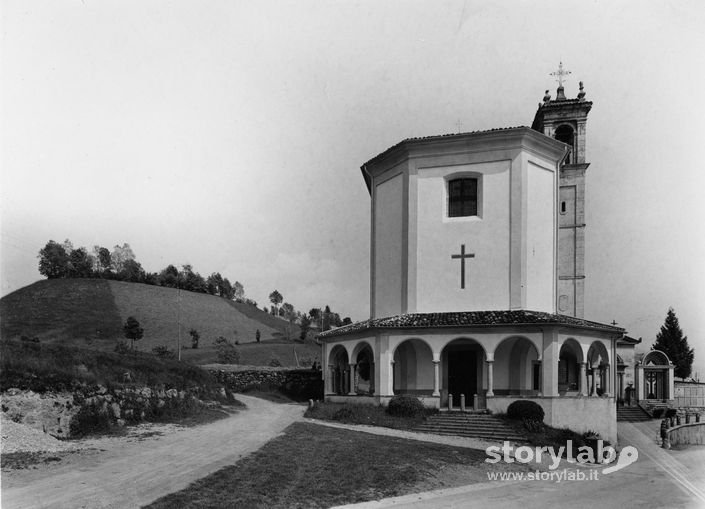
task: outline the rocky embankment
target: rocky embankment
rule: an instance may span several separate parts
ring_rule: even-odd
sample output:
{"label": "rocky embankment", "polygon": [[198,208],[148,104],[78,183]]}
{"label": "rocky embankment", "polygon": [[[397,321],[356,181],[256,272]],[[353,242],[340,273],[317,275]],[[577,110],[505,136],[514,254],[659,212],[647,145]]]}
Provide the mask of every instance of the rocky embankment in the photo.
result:
{"label": "rocky embankment", "polygon": [[215,404],[213,397],[225,401],[226,395],[224,388],[217,395],[209,394],[202,388],[183,390],[143,387],[108,388],[100,385],[71,392],[49,392],[41,394],[30,390],[10,389],[4,392],[0,398],[2,413],[2,452],[31,451],[55,451],[67,449],[59,439],[68,438],[92,431],[144,421],[171,415],[184,415]]}

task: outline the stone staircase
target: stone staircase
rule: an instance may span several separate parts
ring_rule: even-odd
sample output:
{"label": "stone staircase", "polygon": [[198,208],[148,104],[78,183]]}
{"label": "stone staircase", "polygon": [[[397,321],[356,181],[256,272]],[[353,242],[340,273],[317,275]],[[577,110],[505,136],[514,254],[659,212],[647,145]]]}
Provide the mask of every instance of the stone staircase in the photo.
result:
{"label": "stone staircase", "polygon": [[642,422],[651,420],[651,417],[643,410],[638,406],[633,407],[621,406],[617,406],[617,422]]}
{"label": "stone staircase", "polygon": [[421,425],[415,428],[414,431],[444,435],[450,435],[496,441],[526,442],[527,439],[520,424],[513,426],[502,419],[492,416],[485,412],[473,412],[445,411],[431,416]]}

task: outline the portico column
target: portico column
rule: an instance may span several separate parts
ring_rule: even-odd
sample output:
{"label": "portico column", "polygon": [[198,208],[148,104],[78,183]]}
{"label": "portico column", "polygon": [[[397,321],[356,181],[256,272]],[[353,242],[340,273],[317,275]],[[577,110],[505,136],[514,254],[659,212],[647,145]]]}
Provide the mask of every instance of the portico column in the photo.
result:
{"label": "portico column", "polygon": [[434,387],[432,395],[435,397],[440,397],[440,359],[436,358],[436,354],[434,354],[433,365],[434,363]]}
{"label": "portico column", "polygon": [[327,377],[327,392],[330,393],[334,393],[335,389],[334,385],[335,385],[334,379],[335,375],[335,368],[331,366],[330,365],[328,370]]}
{"label": "portico column", "polygon": [[395,361],[392,359],[389,364],[389,376],[391,384],[390,385],[390,395],[394,395],[395,379]]}
{"label": "portico column", "polygon": [[580,362],[580,394],[584,397],[588,395],[588,390],[589,382],[587,377],[587,373],[586,364],[588,363]]}
{"label": "portico column", "polygon": [[375,363],[373,362],[370,367],[370,380],[371,394],[375,394]]}
{"label": "portico column", "polygon": [[493,362],[494,362],[493,358],[488,358],[487,360],[488,374],[488,389],[486,395],[488,397],[492,397],[494,396],[493,387]]}
{"label": "portico column", "polygon": [[604,392],[603,390],[603,395],[606,395],[608,397],[612,395],[613,389],[612,384],[613,386],[613,375],[611,367],[609,363],[604,366],[606,382],[606,386]]}
{"label": "portico column", "polygon": [[349,376],[350,374],[349,383],[349,390],[348,395],[354,395],[356,394],[355,389],[355,375],[356,365],[350,362],[349,367]]}

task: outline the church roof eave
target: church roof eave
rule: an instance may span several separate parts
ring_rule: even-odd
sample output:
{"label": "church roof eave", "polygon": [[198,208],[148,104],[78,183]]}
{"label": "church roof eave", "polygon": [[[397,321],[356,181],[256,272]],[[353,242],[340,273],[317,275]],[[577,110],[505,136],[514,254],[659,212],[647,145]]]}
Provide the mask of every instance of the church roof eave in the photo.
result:
{"label": "church roof eave", "polygon": [[624,329],[609,325],[568,316],[527,310],[502,310],[500,311],[483,311],[403,314],[389,317],[366,320],[342,327],[323,332],[316,337],[323,340],[330,338],[367,331],[414,329],[424,328],[445,329],[464,327],[491,327],[551,325],[555,326],[580,328],[620,334],[624,334]]}
{"label": "church roof eave", "polygon": [[372,179],[372,169],[389,161],[395,161],[411,155],[412,149],[419,149],[423,151],[423,147],[439,143],[452,143],[463,140],[483,140],[494,139],[508,135],[521,136],[527,146],[541,147],[545,150],[554,152],[557,158],[562,156],[565,152],[567,145],[527,126],[512,127],[499,128],[461,133],[455,133],[408,138],[403,140],[382,152],[365,163],[360,168],[368,190],[371,191]]}

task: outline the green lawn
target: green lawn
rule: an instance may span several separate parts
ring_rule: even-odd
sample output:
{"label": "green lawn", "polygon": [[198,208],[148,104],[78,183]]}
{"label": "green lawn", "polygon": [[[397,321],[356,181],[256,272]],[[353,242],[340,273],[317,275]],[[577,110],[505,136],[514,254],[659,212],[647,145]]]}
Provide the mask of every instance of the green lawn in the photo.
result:
{"label": "green lawn", "polygon": [[[4,339],[19,339],[22,335],[39,338],[42,342],[88,347],[112,352],[117,340],[124,340],[123,325],[128,316],[134,316],[144,330],[144,338],[136,342],[136,348],[144,352],[151,352],[153,347],[163,345],[173,351],[177,350],[180,322],[181,328],[182,360],[194,364],[217,363],[217,351],[213,343],[221,335],[233,343],[239,342],[240,364],[267,366],[274,357],[284,366],[296,366],[294,346],[300,361],[320,361],[320,346],[310,342],[300,343],[284,339],[288,323],[248,304],[232,302],[215,296],[135,283],[94,279],[55,279],[39,281],[16,291],[0,299],[0,336]],[[189,331],[192,327],[200,333],[199,349],[192,349]],[[292,327],[292,337],[298,338],[298,327]],[[261,342],[255,343],[256,330],[260,330]]]}
{"label": "green lawn", "polygon": [[[314,408],[306,411],[305,417],[316,419],[326,420],[352,424],[362,424],[400,429],[412,429],[423,423],[426,417],[424,414],[416,417],[399,417],[390,415],[386,412],[386,408],[378,405],[373,405],[342,403],[333,403],[327,402],[323,403],[317,402]],[[426,415],[434,413],[437,411],[429,409]]]}
{"label": "green lawn", "polygon": [[331,428],[308,423],[295,423],[288,428],[283,435],[267,443],[264,447],[235,464],[197,481],[185,489],[162,498],[147,507],[154,508],[215,508],[230,507],[263,508],[322,508],[340,504],[360,502],[432,489],[487,481],[486,472],[490,469],[526,470],[525,465],[490,465],[484,462],[486,456],[484,451],[465,449]]}

